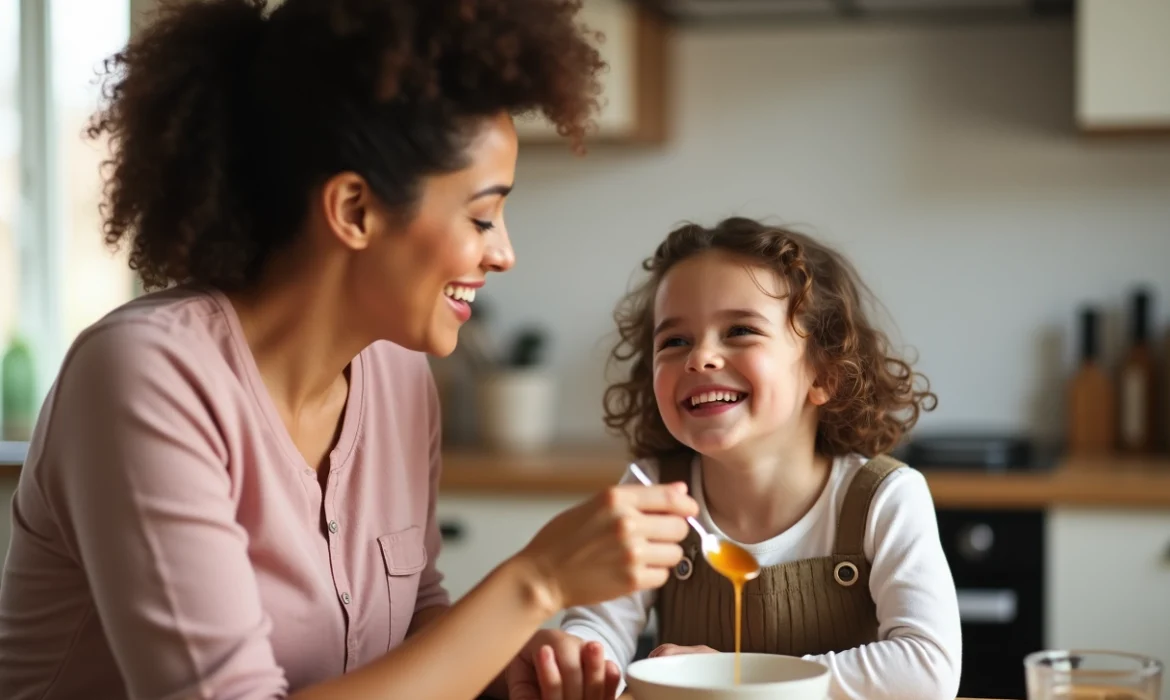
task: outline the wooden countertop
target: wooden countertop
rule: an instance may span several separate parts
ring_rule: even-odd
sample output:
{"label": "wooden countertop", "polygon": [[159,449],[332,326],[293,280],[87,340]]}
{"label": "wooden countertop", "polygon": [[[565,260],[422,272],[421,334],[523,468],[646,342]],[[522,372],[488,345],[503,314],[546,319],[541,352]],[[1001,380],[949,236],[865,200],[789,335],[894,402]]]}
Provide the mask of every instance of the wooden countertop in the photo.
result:
{"label": "wooden countertop", "polygon": [[[925,474],[936,505],[943,508],[1026,509],[1065,506],[1137,508],[1170,508],[1170,455],[1147,457],[1109,456],[1065,459],[1049,470],[1005,473],[968,470],[947,470],[915,465]],[[445,454],[441,489],[444,494],[550,497],[585,497],[610,486],[620,480],[628,460],[615,448],[567,447],[544,453],[520,455],[472,449],[450,449]],[[0,460],[0,478],[19,477],[20,465],[11,457]]]}
{"label": "wooden countertop", "polygon": [[0,478],[13,478],[19,475],[20,467],[20,463],[24,458],[27,451],[27,443],[7,441],[0,441]]}
{"label": "wooden countertop", "polygon": [[[1170,456],[1128,457],[1105,456],[1100,458],[1065,459],[1049,470],[999,473],[982,471],[932,469],[928,465],[918,466],[926,477],[937,507],[1023,509],[1065,506],[1144,508],[1170,508]],[[449,495],[585,496],[612,485],[620,479],[627,462],[620,452],[585,448],[527,455],[513,455],[471,450],[451,450],[445,455],[441,492]]]}

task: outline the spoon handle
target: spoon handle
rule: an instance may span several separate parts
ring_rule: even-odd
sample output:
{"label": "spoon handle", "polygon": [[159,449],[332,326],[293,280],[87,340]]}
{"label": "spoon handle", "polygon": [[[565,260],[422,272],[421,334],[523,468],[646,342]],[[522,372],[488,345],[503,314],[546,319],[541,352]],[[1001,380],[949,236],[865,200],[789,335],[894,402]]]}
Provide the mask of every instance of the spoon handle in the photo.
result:
{"label": "spoon handle", "polygon": [[[636,464],[631,463],[628,468],[634,476],[645,486],[650,486],[654,484],[641,469]],[[691,525],[704,541],[710,537],[709,533],[705,529],[693,516],[687,516],[686,520]]]}

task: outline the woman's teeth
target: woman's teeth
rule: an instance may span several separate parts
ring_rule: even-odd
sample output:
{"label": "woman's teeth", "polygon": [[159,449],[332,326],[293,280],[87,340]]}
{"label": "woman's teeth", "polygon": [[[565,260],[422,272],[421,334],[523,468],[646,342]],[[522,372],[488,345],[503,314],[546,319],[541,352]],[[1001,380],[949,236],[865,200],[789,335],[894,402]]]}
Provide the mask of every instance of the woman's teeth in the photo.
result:
{"label": "woman's teeth", "polygon": [[474,301],[476,293],[475,288],[448,284],[444,289],[444,294],[449,297],[458,300],[470,303]]}
{"label": "woman's teeth", "polygon": [[745,394],[740,392],[724,391],[716,391],[712,392],[707,392],[695,395],[689,400],[692,407],[707,403],[719,401],[731,403],[736,402],[743,398]]}

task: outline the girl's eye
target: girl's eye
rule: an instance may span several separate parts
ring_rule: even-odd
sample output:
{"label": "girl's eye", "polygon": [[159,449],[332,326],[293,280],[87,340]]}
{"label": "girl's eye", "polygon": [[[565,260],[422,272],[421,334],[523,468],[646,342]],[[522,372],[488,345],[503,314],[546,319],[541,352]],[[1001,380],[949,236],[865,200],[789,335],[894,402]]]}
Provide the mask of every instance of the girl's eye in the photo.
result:
{"label": "girl's eye", "polygon": [[731,336],[754,335],[758,335],[758,333],[755,329],[745,326],[735,326],[730,329],[728,334]]}
{"label": "girl's eye", "polygon": [[661,350],[671,347],[676,347],[680,344],[684,342],[683,339],[676,337],[671,337],[664,340],[659,344],[658,349]]}
{"label": "girl's eye", "polygon": [[486,220],[472,219],[472,222],[481,233],[488,231],[494,228],[494,223]]}

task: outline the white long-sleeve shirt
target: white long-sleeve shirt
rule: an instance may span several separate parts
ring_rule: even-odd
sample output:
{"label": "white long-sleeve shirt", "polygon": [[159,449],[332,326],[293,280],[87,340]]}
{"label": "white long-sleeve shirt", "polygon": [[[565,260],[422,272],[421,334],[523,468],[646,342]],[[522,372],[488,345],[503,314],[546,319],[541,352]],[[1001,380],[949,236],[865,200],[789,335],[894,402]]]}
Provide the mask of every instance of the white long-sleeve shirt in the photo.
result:
{"label": "white long-sleeve shirt", "polygon": [[[831,700],[937,700],[954,698],[958,690],[961,667],[961,633],[956,588],[940,542],[932,497],[922,473],[911,468],[901,468],[885,479],[874,495],[866,523],[864,555],[871,564],[869,587],[879,620],[878,641],[848,650],[804,657],[826,664],[832,673]],[[763,567],[832,554],[840,511],[852,477],[867,459],[858,455],[835,459],[826,487],[809,512],[788,530],[766,541],[753,544],[739,543],[755,556]],[[657,598],[653,589],[592,606],[568,609],[561,629],[580,638],[601,642],[608,658],[616,662],[624,675]],[[697,459],[691,470],[691,492],[700,507],[699,520],[709,531],[726,538],[708,514]],[[657,481],[658,465],[651,460],[638,463],[650,478]],[[636,479],[627,472],[621,483],[633,483]]]}

